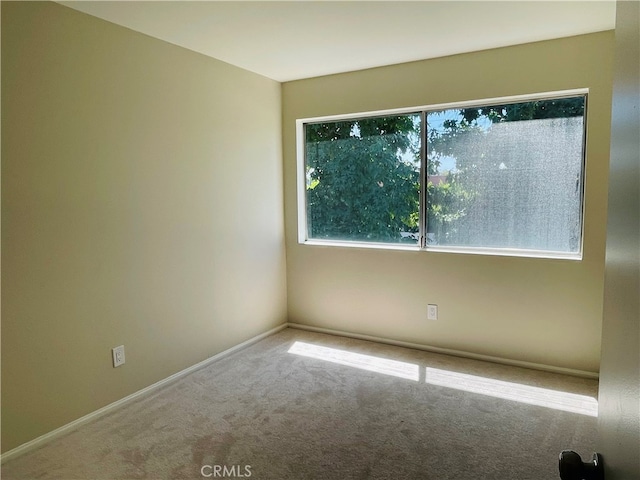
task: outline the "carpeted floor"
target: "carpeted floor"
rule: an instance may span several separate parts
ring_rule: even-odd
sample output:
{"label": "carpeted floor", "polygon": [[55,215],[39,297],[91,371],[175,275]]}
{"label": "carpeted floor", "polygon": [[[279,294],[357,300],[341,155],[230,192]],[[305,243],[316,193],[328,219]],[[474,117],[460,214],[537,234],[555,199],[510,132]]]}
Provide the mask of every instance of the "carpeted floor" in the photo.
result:
{"label": "carpeted floor", "polygon": [[[286,329],[95,421],[43,447],[6,463],[2,468],[2,479],[168,479],[249,478],[259,480],[313,479],[558,480],[557,460],[560,450],[572,449],[589,459],[594,448],[596,417],[586,414],[595,405],[596,381],[458,358],[346,338]],[[566,400],[553,391],[574,394]]]}

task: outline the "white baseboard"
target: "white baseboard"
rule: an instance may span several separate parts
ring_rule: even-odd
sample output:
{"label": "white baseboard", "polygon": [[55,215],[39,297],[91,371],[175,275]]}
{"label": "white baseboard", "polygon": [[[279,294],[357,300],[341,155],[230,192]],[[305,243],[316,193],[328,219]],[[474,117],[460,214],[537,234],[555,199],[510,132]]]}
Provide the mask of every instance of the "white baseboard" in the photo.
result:
{"label": "white baseboard", "polygon": [[432,346],[401,341],[385,338],[343,331],[311,326],[288,322],[287,327],[309,331],[370,341],[442,354],[485,361],[507,365],[568,375],[592,379],[598,379],[600,374],[593,372],[548,365],[480,354],[473,353],[451,349]]}
{"label": "white baseboard", "polygon": [[205,360],[172,375],[132,394],[97,410],[13,449],[1,455],[0,462],[2,464],[29,451],[31,451],[77,428],[82,425],[98,418],[138,398],[162,387],[204,367],[208,366],[216,361],[251,345],[286,328],[287,324],[285,323],[215,355]]}

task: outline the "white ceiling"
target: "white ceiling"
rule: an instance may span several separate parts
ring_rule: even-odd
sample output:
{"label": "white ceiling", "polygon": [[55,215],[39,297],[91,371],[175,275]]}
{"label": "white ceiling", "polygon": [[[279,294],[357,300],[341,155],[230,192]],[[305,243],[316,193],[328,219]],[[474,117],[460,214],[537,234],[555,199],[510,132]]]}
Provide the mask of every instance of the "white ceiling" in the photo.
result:
{"label": "white ceiling", "polygon": [[163,40],[221,60],[279,81],[286,81],[511,45],[613,29],[615,25],[615,1],[345,1],[175,1],[59,1],[64,5]]}

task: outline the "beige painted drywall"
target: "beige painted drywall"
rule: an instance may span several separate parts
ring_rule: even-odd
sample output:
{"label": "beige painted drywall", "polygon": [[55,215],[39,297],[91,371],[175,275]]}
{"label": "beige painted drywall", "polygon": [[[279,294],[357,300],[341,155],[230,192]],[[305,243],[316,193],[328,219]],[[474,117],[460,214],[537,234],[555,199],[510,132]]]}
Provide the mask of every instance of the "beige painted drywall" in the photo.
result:
{"label": "beige painted drywall", "polygon": [[[2,451],[13,448],[278,325],[286,320],[285,256],[283,234],[281,136],[281,86],[277,82],[52,3],[2,2]],[[126,365],[113,369],[110,348],[122,344],[126,347]]]}
{"label": "beige painted drywall", "polygon": [[[599,369],[610,125],[613,35],[612,31],[492,50],[292,82],[283,84],[283,139],[289,321],[302,324],[573,369],[595,372]],[[557,260],[427,252],[396,251],[302,245],[297,243],[296,158],[295,119],[579,88],[589,87],[584,253],[583,261]],[[426,321],[427,303],[439,305],[439,321]]]}
{"label": "beige painted drywall", "polygon": [[640,478],[640,220],[640,2],[617,1],[617,13],[611,151],[609,209],[608,214],[601,377],[600,382],[597,450],[603,454],[606,479],[611,480],[628,480]]}

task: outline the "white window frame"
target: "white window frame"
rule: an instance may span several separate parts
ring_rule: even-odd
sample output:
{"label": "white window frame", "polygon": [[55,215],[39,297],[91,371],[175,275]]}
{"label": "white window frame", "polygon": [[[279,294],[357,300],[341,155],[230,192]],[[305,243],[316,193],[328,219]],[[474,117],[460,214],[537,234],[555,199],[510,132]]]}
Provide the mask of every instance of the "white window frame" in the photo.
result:
{"label": "white window frame", "polygon": [[[587,152],[587,141],[588,88],[575,89],[465,101],[417,106],[412,107],[297,119],[296,124],[297,190],[298,243],[306,245],[410,251],[422,251],[467,254],[579,260],[583,259],[584,227],[585,179]],[[422,125],[426,126],[425,116],[430,112],[451,109],[458,109],[529,102],[539,100],[551,100],[584,95],[585,101],[581,175],[580,208],[580,244],[577,252],[556,252],[552,251],[511,248],[461,247],[427,245],[426,240],[426,205],[426,132],[421,132],[420,204],[419,239],[417,245],[312,239],[308,238],[306,183],[305,124],[408,114],[422,114]]]}

